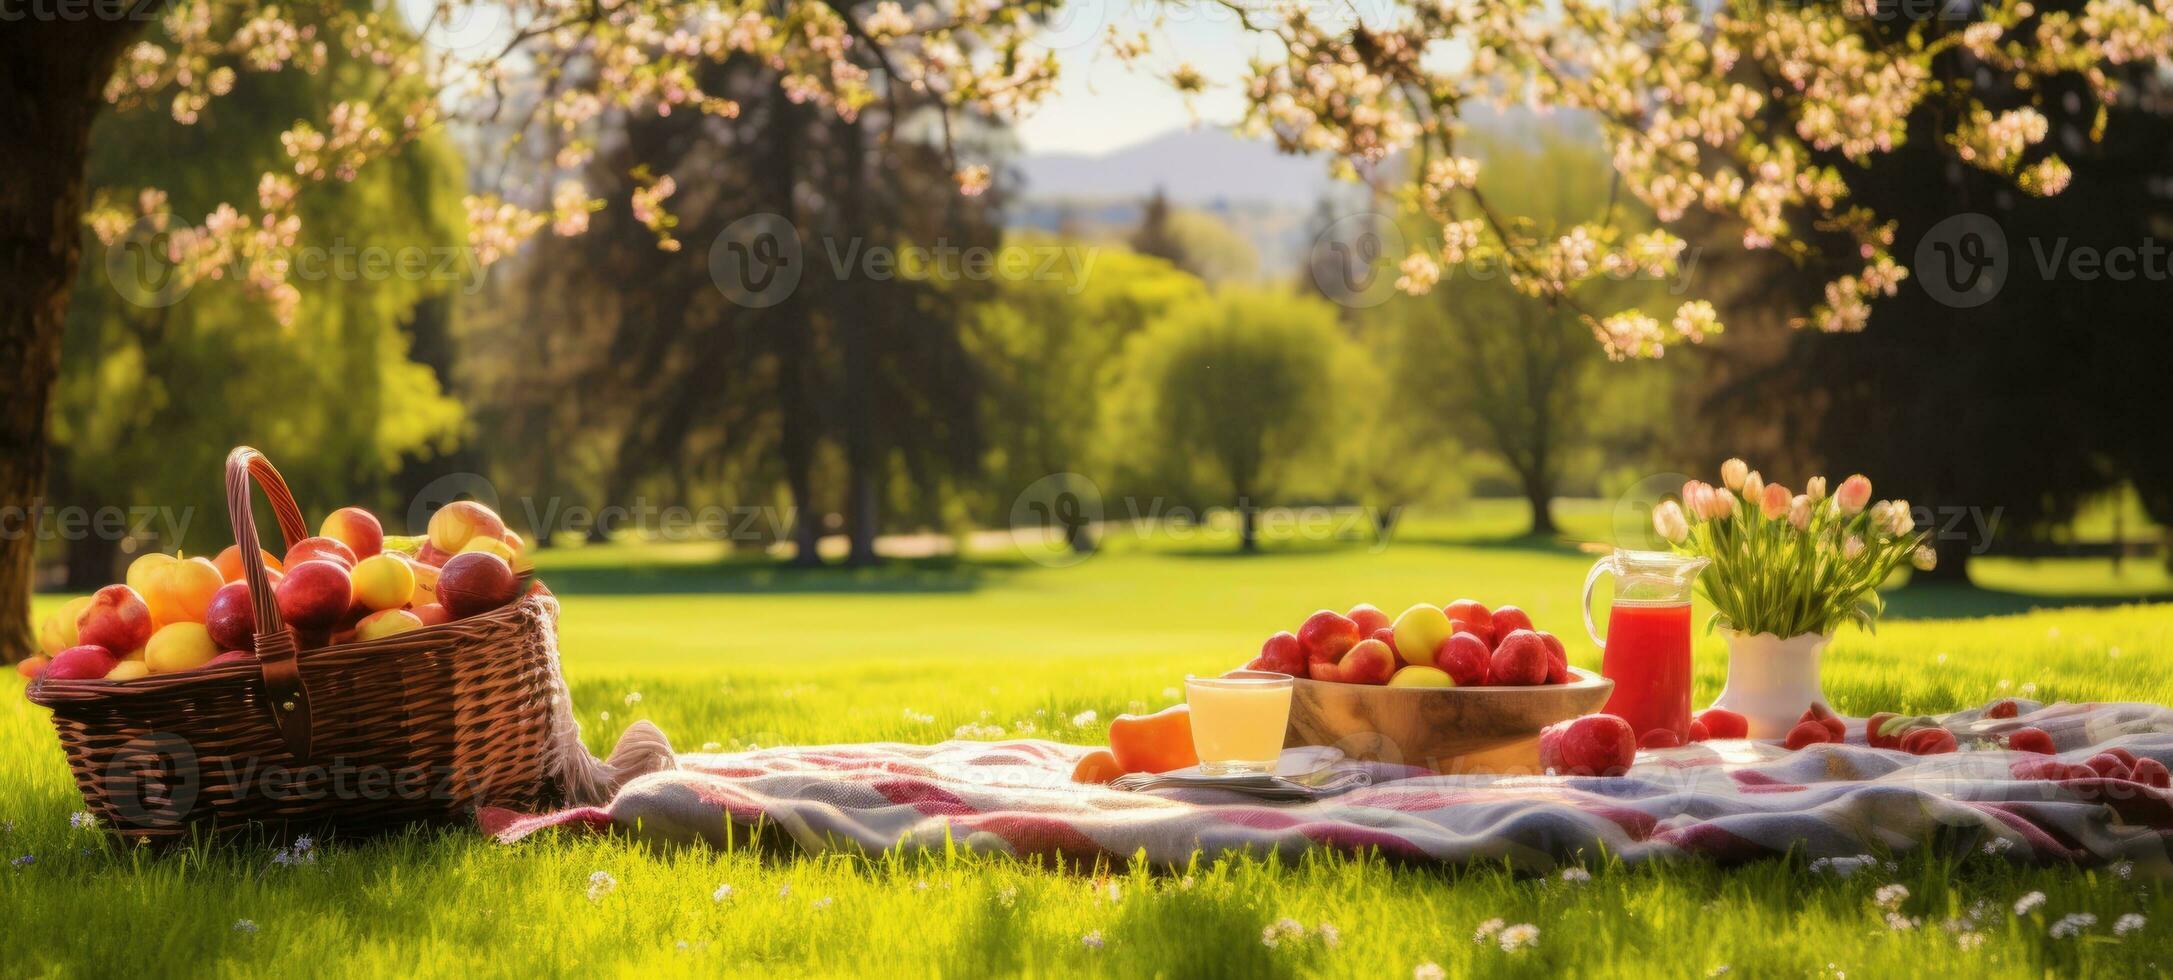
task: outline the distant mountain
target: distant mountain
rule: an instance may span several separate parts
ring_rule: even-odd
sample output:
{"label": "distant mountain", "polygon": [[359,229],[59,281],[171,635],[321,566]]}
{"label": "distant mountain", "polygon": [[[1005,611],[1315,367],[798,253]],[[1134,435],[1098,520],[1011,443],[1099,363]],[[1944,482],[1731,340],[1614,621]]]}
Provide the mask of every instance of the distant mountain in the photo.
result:
{"label": "distant mountain", "polygon": [[1018,196],[1034,202],[1136,200],[1151,194],[1159,187],[1178,204],[1200,207],[1239,202],[1308,207],[1337,184],[1331,179],[1326,158],[1282,154],[1268,141],[1245,138],[1219,127],[1174,131],[1102,154],[1038,154],[1019,157],[1011,166],[1022,182]]}

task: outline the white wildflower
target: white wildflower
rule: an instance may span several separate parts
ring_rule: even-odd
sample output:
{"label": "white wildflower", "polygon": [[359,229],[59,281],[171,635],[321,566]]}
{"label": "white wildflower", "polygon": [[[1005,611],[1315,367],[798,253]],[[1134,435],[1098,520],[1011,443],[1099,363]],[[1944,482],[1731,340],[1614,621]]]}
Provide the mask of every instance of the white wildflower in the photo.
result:
{"label": "white wildflower", "polygon": [[2127,913],[2118,918],[2113,927],[2114,934],[2118,936],[2124,936],[2131,932],[2140,931],[2148,922],[2144,915],[2137,913]]}
{"label": "white wildflower", "polygon": [[1961,950],[1972,951],[1982,945],[1985,940],[1985,933],[1974,931],[1960,933],[1956,937],[1956,944]]}
{"label": "white wildflower", "polygon": [[1898,912],[1890,911],[1885,914],[1885,920],[1889,929],[1896,931],[1907,931],[1915,929],[1920,923],[1920,919],[1903,915]]}
{"label": "white wildflower", "polygon": [[2013,911],[2016,916],[2028,915],[2044,904],[2046,900],[2045,894],[2040,891],[2032,891],[2016,901],[2013,906]]}
{"label": "white wildflower", "polygon": [[1261,940],[1264,946],[1272,949],[1277,948],[1286,940],[1301,939],[1305,932],[1303,925],[1294,919],[1285,917],[1263,928]]}
{"label": "white wildflower", "polygon": [[712,895],[713,902],[720,903],[730,900],[734,895],[734,887],[728,883],[724,883],[717,886]]}
{"label": "white wildflower", "polygon": [[1082,942],[1085,947],[1098,950],[1103,948],[1104,940],[1102,932],[1098,929],[1085,934],[1082,938]]}
{"label": "white wildflower", "polygon": [[75,812],[70,815],[70,826],[74,829],[84,829],[97,827],[97,819],[88,810]]}
{"label": "white wildflower", "polygon": [[259,931],[259,927],[253,920],[247,919],[240,919],[235,922],[232,928],[234,932],[250,935],[254,935]]}
{"label": "white wildflower", "polygon": [[594,872],[589,876],[587,888],[587,896],[590,901],[596,902],[601,900],[615,889],[618,883],[614,876],[605,871],[599,870]]}
{"label": "white wildflower", "polygon": [[1510,926],[1501,930],[1498,939],[1498,945],[1505,952],[1516,952],[1536,945],[1539,933],[1537,926],[1527,923]]}
{"label": "white wildflower", "polygon": [[1502,918],[1494,918],[1481,923],[1474,934],[1473,941],[1477,943],[1485,943],[1501,931],[1506,924]]}
{"label": "white wildflower", "polygon": [[1018,890],[1015,886],[1007,885],[997,893],[997,898],[1000,905],[1007,909],[1014,908]]}
{"label": "white wildflower", "polygon": [[28,866],[34,864],[37,860],[35,855],[26,853],[11,860],[11,866],[19,868]]}
{"label": "white wildflower", "polygon": [[1566,883],[1580,884],[1589,882],[1593,877],[1587,869],[1580,867],[1572,867],[1563,870],[1560,874],[1560,879]]}
{"label": "white wildflower", "polygon": [[1814,873],[1828,873],[1840,878],[1848,878],[1858,870],[1875,863],[1875,859],[1868,855],[1852,856],[1819,858],[1811,863],[1809,869]]}
{"label": "white wildflower", "polygon": [[1317,926],[1316,933],[1321,942],[1328,948],[1337,948],[1340,943],[1340,931],[1333,923],[1323,922]]}
{"label": "white wildflower", "polygon": [[1910,892],[1907,887],[1898,883],[1893,883],[1881,887],[1875,892],[1874,899],[1877,905],[1885,909],[1892,910],[1898,909],[1902,903],[1909,897]]}
{"label": "white wildflower", "polygon": [[818,911],[826,909],[834,903],[834,897],[829,896],[825,896],[816,900],[811,903],[811,908]]}
{"label": "white wildflower", "polygon": [[1987,855],[1998,855],[2014,848],[2013,838],[1999,837],[1986,842],[1981,849]]}
{"label": "white wildflower", "polygon": [[1446,980],[1446,971],[1437,963],[1430,961],[1415,966],[1412,973],[1412,980]]}
{"label": "white wildflower", "polygon": [[2048,928],[2049,936],[2056,939],[2070,938],[2080,934],[2096,924],[2099,920],[2094,914],[2085,912],[2076,912],[2063,917]]}
{"label": "white wildflower", "polygon": [[1070,720],[1072,727],[1083,728],[1091,726],[1098,722],[1098,714],[1095,710],[1089,709],[1075,714]]}
{"label": "white wildflower", "polygon": [[2123,860],[2112,866],[2112,871],[2119,877],[2124,880],[2132,879],[2136,864],[2131,860]]}
{"label": "white wildflower", "polygon": [[623,701],[626,706],[630,708],[641,703],[643,699],[642,694],[638,691],[630,691],[624,696]]}

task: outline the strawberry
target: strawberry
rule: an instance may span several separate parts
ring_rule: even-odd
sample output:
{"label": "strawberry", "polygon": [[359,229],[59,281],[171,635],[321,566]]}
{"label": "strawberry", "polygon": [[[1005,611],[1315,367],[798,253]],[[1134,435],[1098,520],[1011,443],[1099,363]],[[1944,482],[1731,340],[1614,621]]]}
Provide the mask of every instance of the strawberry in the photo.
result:
{"label": "strawberry", "polygon": [[1790,730],[1784,741],[1784,746],[1791,750],[1799,750],[1813,744],[1825,743],[1837,741],[1826,726],[1814,720],[1806,720],[1800,722]]}
{"label": "strawberry", "polygon": [[1943,727],[1914,728],[1902,737],[1900,749],[1913,755],[1929,755],[1950,753],[1957,750],[1958,744],[1954,735]]}
{"label": "strawberry", "polygon": [[2006,699],[1995,703],[1988,708],[1984,714],[1984,718],[1997,719],[2008,719],[2017,717],[2019,713],[2019,708],[2016,702],[2011,699]]}
{"label": "strawberry", "polygon": [[1799,723],[1803,721],[1817,721],[1833,734],[1833,741],[1844,741],[1846,737],[1846,725],[1833,710],[1822,702],[1813,702],[1799,719]]}
{"label": "strawberry", "polygon": [[2153,758],[2142,758],[2132,768],[2132,777],[2136,782],[2145,784],[2158,789],[2173,789],[2173,774],[2166,765]]}
{"label": "strawberry", "polygon": [[2009,732],[2006,737],[2006,745],[2009,750],[2046,755],[2053,755],[2056,750],[2049,733],[2034,727],[2025,727]]}

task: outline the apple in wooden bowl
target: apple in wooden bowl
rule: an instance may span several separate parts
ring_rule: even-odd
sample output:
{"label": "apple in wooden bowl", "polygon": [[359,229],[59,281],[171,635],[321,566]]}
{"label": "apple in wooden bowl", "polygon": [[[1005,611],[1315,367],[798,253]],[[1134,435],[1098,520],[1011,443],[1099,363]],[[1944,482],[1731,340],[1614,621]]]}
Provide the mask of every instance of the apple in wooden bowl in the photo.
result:
{"label": "apple in wooden bowl", "polygon": [[1301,679],[1295,680],[1285,746],[1332,746],[1352,758],[1420,766],[1444,773],[1514,773],[1539,771],[1538,735],[1548,725],[1602,710],[1615,682],[1583,668],[1569,667],[1569,683],[1509,686],[1411,687]]}

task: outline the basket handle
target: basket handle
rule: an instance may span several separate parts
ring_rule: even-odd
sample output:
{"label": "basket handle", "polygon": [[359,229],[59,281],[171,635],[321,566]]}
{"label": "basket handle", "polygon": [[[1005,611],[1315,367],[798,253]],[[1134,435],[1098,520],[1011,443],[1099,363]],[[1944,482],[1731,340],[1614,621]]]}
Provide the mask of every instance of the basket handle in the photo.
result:
{"label": "basket handle", "polygon": [[296,759],[308,759],[311,739],[310,700],[298,670],[296,640],[284,623],[268,581],[251,503],[251,482],[262,489],[278,521],[285,544],[290,546],[308,536],[307,526],[292,493],[275,467],[256,449],[244,445],[231,451],[226,463],[226,487],[230,522],[250,591],[256,630],[254,651],[259,660],[272,719]]}

